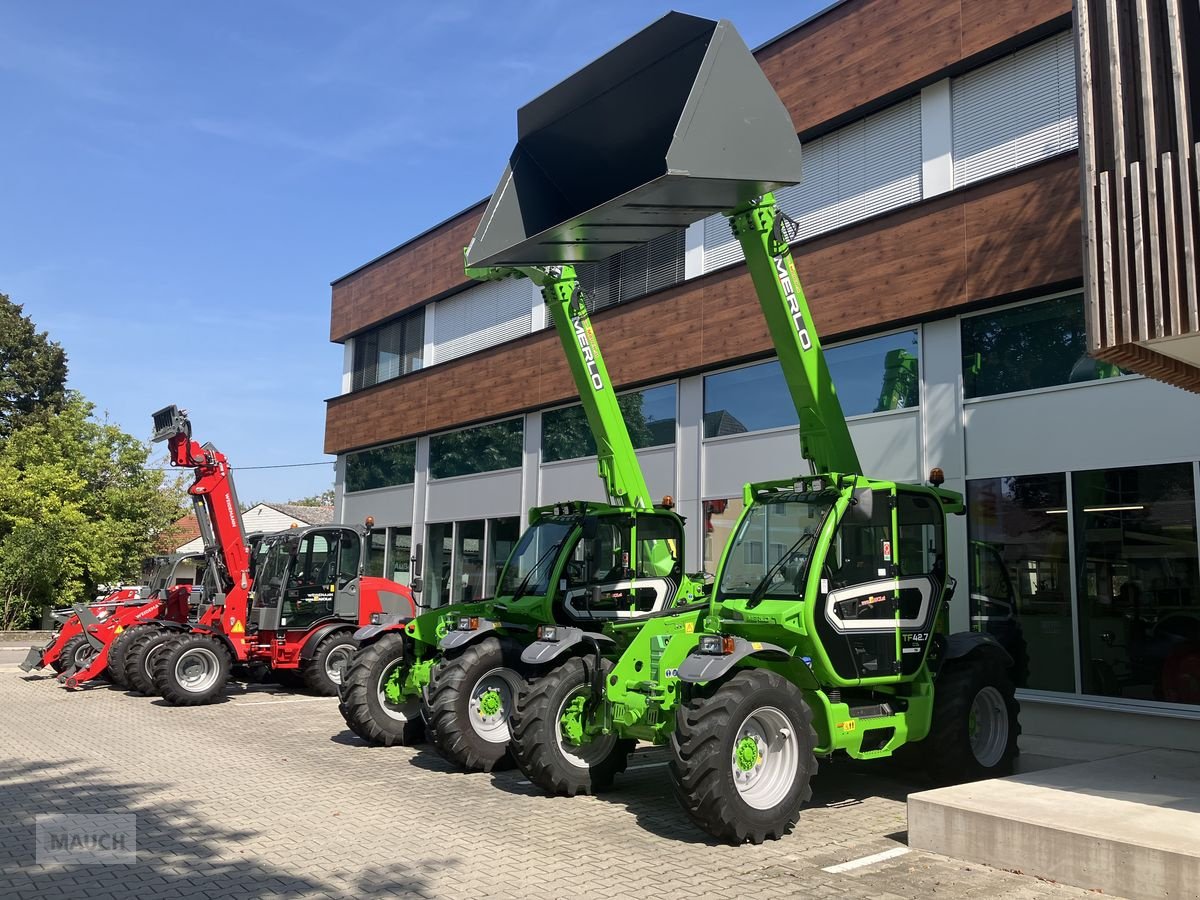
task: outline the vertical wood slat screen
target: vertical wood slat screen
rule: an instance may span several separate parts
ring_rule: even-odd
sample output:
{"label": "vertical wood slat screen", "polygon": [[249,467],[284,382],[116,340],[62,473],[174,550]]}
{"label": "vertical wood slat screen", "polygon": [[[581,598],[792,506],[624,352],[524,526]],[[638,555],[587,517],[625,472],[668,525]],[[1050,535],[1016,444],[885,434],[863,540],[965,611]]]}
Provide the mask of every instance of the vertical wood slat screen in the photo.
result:
{"label": "vertical wood slat screen", "polygon": [[1089,347],[1092,354],[1193,391],[1200,391],[1200,368],[1146,346],[1147,342],[1193,334],[1200,342],[1200,310],[1196,253],[1200,234],[1200,147],[1197,143],[1197,79],[1200,75],[1200,7],[1192,0],[1077,0],[1076,29],[1080,76],[1080,124],[1083,164],[1084,261]]}

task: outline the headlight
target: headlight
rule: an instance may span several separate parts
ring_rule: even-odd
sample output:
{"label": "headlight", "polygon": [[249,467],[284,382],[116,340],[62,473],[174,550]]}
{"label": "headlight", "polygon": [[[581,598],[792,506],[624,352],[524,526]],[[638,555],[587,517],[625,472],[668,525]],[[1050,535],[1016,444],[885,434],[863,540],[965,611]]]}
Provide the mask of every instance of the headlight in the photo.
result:
{"label": "headlight", "polygon": [[458,619],[457,630],[462,631],[473,631],[478,629],[479,625],[479,617],[473,617],[463,616]]}
{"label": "headlight", "polygon": [[557,626],[551,625],[540,625],[537,631],[538,639],[542,641],[554,642],[558,640]]}
{"label": "headlight", "polygon": [[370,614],[370,625],[377,625],[381,624],[383,616],[382,612],[375,612]]}
{"label": "headlight", "polygon": [[702,635],[699,640],[699,653],[710,655],[726,655],[732,653],[735,645],[734,638],[728,635]]}

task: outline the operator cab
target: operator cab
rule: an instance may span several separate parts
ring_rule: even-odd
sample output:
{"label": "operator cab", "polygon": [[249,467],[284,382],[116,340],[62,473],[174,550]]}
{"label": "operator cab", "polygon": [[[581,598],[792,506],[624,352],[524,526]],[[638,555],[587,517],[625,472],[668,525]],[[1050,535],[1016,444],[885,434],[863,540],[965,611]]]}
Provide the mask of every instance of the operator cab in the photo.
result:
{"label": "operator cab", "polygon": [[586,626],[616,619],[635,618],[664,610],[675,598],[682,575],[683,528],[681,518],[665,509],[633,513],[590,508],[583,514],[541,516],[523,535],[503,572],[497,593],[498,597],[551,596],[555,621]]}
{"label": "operator cab", "polygon": [[266,549],[258,560],[253,603],[252,628],[268,631],[286,630],[306,630],[319,621],[327,619],[357,620],[359,579],[361,574],[362,538],[355,529],[342,526],[318,526],[284,533],[264,543]]}

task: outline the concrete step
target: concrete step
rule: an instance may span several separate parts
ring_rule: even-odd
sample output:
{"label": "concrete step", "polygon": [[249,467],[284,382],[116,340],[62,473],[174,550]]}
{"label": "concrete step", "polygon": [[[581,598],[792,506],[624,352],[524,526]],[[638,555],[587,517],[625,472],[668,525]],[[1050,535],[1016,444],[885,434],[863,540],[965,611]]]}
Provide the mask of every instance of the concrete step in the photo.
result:
{"label": "concrete step", "polygon": [[909,843],[913,847],[1123,897],[1200,899],[1200,754],[1177,750],[1145,750],[1018,775],[913,794],[908,797]]}

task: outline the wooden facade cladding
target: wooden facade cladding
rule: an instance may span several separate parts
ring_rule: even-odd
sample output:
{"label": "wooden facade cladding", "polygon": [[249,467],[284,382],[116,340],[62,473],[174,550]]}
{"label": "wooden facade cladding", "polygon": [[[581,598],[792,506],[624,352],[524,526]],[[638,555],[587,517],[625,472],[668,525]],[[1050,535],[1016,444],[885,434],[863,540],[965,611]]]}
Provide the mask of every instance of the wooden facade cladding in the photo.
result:
{"label": "wooden facade cladding", "polygon": [[1083,158],[1082,199],[1086,243],[1085,274],[1089,351],[1095,356],[1193,391],[1200,391],[1200,276],[1196,266],[1200,240],[1200,153],[1197,100],[1200,83],[1200,9],[1193,0],[1079,0],[1076,31],[1080,62],[1080,135]]}
{"label": "wooden facade cladding", "polygon": [[[797,245],[795,259],[818,327],[825,342],[912,321],[944,316],[973,303],[1078,282],[1081,275],[1077,156],[1071,154]],[[335,454],[573,400],[577,394],[553,330],[545,330],[463,358],[328,401],[325,452]],[[744,264],[680,284],[646,298],[598,312],[593,319],[614,382],[621,387],[645,384],[708,368],[769,355],[773,348]]]}
{"label": "wooden facade cladding", "polygon": [[[755,55],[792,116],[798,133],[812,132],[857,109],[928,82],[989,49],[1059,21],[1070,14],[1070,0],[908,0],[848,0],[760,49]],[[469,284],[462,274],[461,251],[473,234],[483,210],[483,202],[333,283],[330,340],[341,343],[355,333]]]}
{"label": "wooden facade cladding", "polygon": [[803,134],[846,113],[920,83],[975,56],[1057,20],[1065,21],[1071,12],[1072,0],[905,0],[849,0],[759,50],[755,56],[791,114],[798,133]]}

